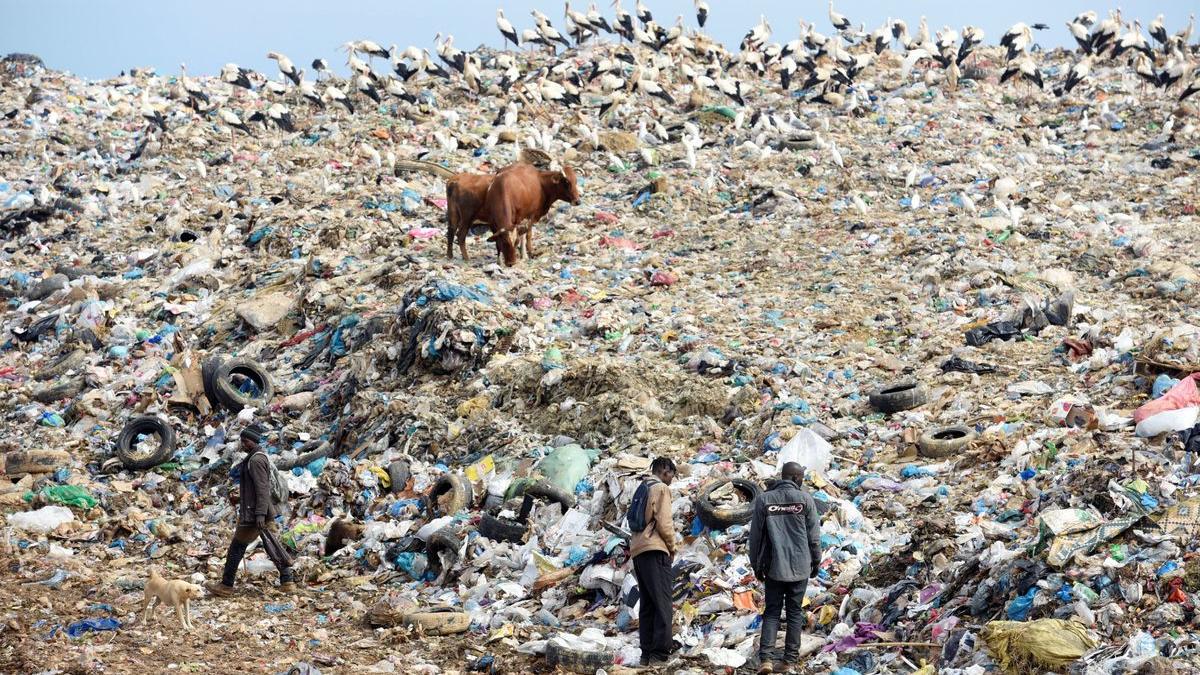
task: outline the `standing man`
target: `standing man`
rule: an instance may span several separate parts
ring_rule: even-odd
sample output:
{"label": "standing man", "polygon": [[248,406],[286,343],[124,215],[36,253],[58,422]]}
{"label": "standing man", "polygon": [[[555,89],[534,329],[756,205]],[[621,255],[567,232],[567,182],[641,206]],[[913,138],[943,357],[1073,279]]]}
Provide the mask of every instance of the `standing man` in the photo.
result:
{"label": "standing man", "polygon": [[279,571],[280,577],[279,591],[292,593],[295,589],[291,567],[294,559],[277,538],[275,518],[281,514],[271,495],[271,464],[266,453],[260,446],[265,430],[257,424],[243,430],[240,435],[241,449],[248,454],[238,466],[240,491],[237,526],[227,553],[221,583],[209,582],[206,588],[215,595],[224,597],[232,595],[237,569],[249,545],[256,537],[260,538],[264,549]]}
{"label": "standing man", "polygon": [[757,497],[754,503],[749,544],[751,564],[756,578],[765,584],[765,602],[759,648],[760,674],[774,672],[775,648],[782,610],[786,607],[787,627],[780,672],[784,672],[798,660],[804,618],[802,606],[809,577],[817,574],[821,560],[819,515],[812,496],[801,488],[804,469],[799,463],[789,462],[783,466],[781,480]]}
{"label": "standing man", "polygon": [[658,457],[651,464],[652,477],[646,479],[635,493],[629,518],[633,535],[630,552],[639,589],[639,635],[642,666],[666,665],[672,651],[673,595],[672,562],[676,547],[669,486],[676,475],[676,465],[668,458]]}

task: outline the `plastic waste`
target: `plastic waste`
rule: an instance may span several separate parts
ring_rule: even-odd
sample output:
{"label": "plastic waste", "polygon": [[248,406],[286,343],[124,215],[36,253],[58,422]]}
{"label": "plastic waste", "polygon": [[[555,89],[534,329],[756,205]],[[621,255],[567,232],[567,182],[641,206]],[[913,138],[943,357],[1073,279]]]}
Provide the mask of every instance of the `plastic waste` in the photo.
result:
{"label": "plastic waste", "polygon": [[781,471],[784,464],[788,462],[795,462],[816,473],[826,473],[832,460],[832,454],[833,446],[822,438],[814,431],[808,428],[803,428],[798,430],[791,440],[779,450],[776,460],[776,471]]}
{"label": "plastic waste", "polygon": [[71,638],[78,638],[89,632],[95,632],[119,630],[121,623],[115,619],[108,617],[81,620],[68,625],[66,629],[67,635]]}
{"label": "plastic waste", "polygon": [[45,534],[55,530],[63,524],[74,521],[74,515],[69,508],[56,505],[48,505],[34,511],[22,512],[10,514],[7,518],[9,524],[17,529]]}
{"label": "plastic waste", "polygon": [[84,488],[74,485],[57,485],[44,488],[38,493],[48,501],[56,503],[83,509],[89,509],[94,507],[100,502]]}

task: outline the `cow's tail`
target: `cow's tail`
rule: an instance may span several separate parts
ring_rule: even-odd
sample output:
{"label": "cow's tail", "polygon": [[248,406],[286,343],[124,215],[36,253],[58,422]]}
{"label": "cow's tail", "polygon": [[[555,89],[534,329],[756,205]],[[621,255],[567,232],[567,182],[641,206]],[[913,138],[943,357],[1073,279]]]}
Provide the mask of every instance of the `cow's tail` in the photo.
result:
{"label": "cow's tail", "polygon": [[420,160],[397,160],[395,163],[394,174],[398,175],[403,171],[421,171],[446,179],[453,177],[456,173],[436,163]]}

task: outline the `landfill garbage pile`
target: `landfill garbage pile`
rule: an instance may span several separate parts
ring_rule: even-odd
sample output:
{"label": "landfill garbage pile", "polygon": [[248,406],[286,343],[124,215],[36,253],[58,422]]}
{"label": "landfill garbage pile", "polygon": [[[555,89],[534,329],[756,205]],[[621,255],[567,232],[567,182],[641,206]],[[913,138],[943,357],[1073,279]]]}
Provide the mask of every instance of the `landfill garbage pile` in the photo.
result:
{"label": "landfill garbage pile", "polygon": [[[439,78],[413,79],[410,100],[311,103],[296,92],[246,91],[219,79],[138,72],[87,82],[22,57],[0,73],[0,294],[5,301],[0,369],[4,586],[0,671],[214,669],[220,672],[620,672],[638,664],[636,588],[621,523],[635,488],[656,455],[676,460],[676,672],[752,669],[763,598],[746,556],[750,503],[787,460],[802,463],[822,514],[823,562],[807,593],[807,673],[1191,673],[1200,660],[1195,611],[1198,596],[1200,304],[1196,304],[1200,145],[1195,108],[1141,87],[1126,67],[1096,63],[1086,84],[1062,98],[1000,85],[1003,51],[987,46],[954,83],[885,54],[871,68],[878,85],[844,106],[815,104],[763,78],[742,80],[745,108],[677,88],[677,104],[630,96],[591,128],[526,89],[515,124],[504,96],[477,95]],[[138,610],[149,569],[198,583],[219,577],[236,509],[228,500],[240,431],[255,422],[268,428],[266,444],[291,493],[281,538],[296,554],[300,591],[280,594],[264,551],[251,549],[234,598],[193,601],[193,632],[162,611],[144,623]],[[487,238],[468,235],[469,260],[444,258],[445,177],[396,167],[413,159],[484,174],[517,160],[524,148],[577,168],[582,205],[557,204],[533,231],[536,255],[505,267]],[[536,72],[545,54],[482,51],[484,91],[500,89],[499,55]],[[190,109],[191,86],[241,111],[240,119]],[[1041,74],[1060,79],[1075,58],[1063,50],[1035,54]],[[578,68],[616,55],[612,43],[594,43],[563,57]],[[293,132],[248,121],[285,99]]]}

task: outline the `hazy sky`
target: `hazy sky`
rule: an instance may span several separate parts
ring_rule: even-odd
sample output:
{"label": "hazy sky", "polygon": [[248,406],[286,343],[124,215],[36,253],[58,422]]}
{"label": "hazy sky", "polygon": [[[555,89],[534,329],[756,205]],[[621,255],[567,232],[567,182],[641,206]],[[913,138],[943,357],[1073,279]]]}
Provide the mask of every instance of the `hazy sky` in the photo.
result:
{"label": "hazy sky", "polygon": [[[345,56],[336,48],[346,40],[368,38],[383,44],[431,46],[436,32],[454,34],[456,47],[470,49],[482,43],[498,46],[501,39],[495,25],[495,8],[502,7],[519,30],[531,26],[530,8],[542,9],[560,29],[564,27],[563,8],[558,2],[521,0],[377,0],[332,2],[328,0],[75,0],[5,0],[0,8],[0,52],[23,51],[40,55],[49,66],[89,77],[107,77],[133,66],[154,66],[162,73],[174,73],[184,61],[192,74],[213,74],[227,61],[276,75],[275,65],[264,57],[268,50],[282,51],[305,69],[314,57],[324,57],[338,70],[344,69]],[[1127,18],[1141,18],[1145,27],[1159,13],[1164,13],[1169,32],[1181,29],[1200,5],[1199,0],[1126,0],[1101,4],[1074,1],[1050,2],[1044,0],[888,2],[881,0],[839,0],[835,7],[853,22],[873,29],[903,6],[903,17],[914,31],[921,15],[926,15],[932,32],[944,25],[976,24],[986,31],[986,43],[995,43],[1001,33],[1017,21],[1048,23],[1051,28],[1038,36],[1044,46],[1061,46],[1071,41],[1064,23],[1079,12],[1090,8],[1102,13],[1119,4]],[[706,31],[733,47],[763,13],[773,25],[775,42],[795,38],[799,17],[814,21],[821,32],[831,33],[826,2],[815,0],[707,0],[712,9]],[[649,0],[648,5],[659,24],[670,25],[680,13],[689,27],[696,26],[692,0]],[[611,1],[597,3],[606,17],[612,18]],[[623,5],[632,13],[635,0],[624,0]],[[575,1],[572,8],[585,10],[588,3]]]}

